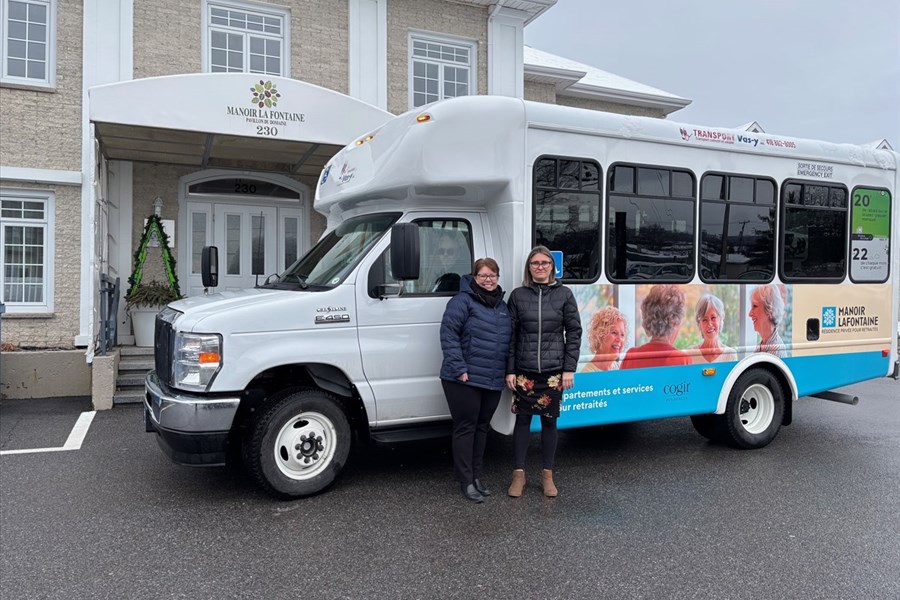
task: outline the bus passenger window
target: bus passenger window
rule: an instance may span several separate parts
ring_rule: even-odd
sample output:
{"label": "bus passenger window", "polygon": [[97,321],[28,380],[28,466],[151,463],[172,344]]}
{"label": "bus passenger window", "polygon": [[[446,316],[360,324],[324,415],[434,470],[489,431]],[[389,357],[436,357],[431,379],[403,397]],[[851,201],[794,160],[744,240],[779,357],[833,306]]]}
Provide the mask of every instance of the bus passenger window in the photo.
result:
{"label": "bus passenger window", "polygon": [[848,199],[847,189],[839,185],[792,181],[785,184],[781,202],[783,229],[781,240],[781,252],[780,273],[786,282],[802,280],[841,281],[846,274]]}
{"label": "bus passenger window", "polygon": [[701,180],[700,217],[700,278],[705,282],[769,282],[774,277],[775,235],[775,182],[757,177],[713,173],[704,175]]}
{"label": "bus passenger window", "polygon": [[535,161],[533,198],[534,204],[534,234],[533,245],[543,245],[554,251],[563,252],[562,279],[570,281],[595,281],[599,275],[600,261],[599,225],[600,221],[600,168],[597,163],[586,159],[543,157]]}
{"label": "bus passenger window", "polygon": [[606,273],[611,281],[634,281],[689,282],[694,276],[694,192],[696,188],[693,174],[685,170],[625,165],[612,166],[609,173],[610,188],[607,199],[608,215],[606,234]]}

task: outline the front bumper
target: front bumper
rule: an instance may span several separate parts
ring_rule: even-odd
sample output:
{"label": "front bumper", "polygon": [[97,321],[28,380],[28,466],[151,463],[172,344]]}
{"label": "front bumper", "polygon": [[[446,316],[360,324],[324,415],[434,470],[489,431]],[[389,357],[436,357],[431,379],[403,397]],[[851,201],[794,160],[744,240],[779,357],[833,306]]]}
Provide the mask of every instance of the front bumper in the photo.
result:
{"label": "front bumper", "polygon": [[145,379],[145,421],[147,430],[158,434],[157,439],[162,450],[175,462],[180,464],[212,466],[224,464],[229,434],[240,402],[240,396],[204,396],[184,393],[170,388],[160,381],[155,371],[151,371]]}

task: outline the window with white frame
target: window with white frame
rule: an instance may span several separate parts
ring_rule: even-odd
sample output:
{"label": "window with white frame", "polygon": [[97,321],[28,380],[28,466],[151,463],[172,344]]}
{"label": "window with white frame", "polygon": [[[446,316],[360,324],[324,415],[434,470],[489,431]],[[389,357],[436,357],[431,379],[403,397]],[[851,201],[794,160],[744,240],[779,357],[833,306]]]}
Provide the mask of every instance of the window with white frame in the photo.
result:
{"label": "window with white frame", "polygon": [[473,94],[475,86],[474,79],[476,60],[475,43],[463,41],[428,37],[418,34],[411,34],[409,41],[410,56],[409,60],[410,70],[409,74],[410,104],[412,108],[422,106],[439,100]]}
{"label": "window with white frame", "polygon": [[238,2],[207,0],[204,5],[204,69],[208,72],[242,72],[281,76],[289,76],[289,35],[290,13],[285,9]]}
{"label": "window with white frame", "polygon": [[51,312],[53,291],[52,276],[53,236],[53,194],[49,192],[37,192],[29,190],[1,190],[0,195],[0,247],[2,251],[2,268],[0,272],[0,292],[9,312]]}
{"label": "window with white frame", "polygon": [[2,74],[1,80],[6,83],[16,83],[48,87],[55,85],[55,22],[56,0],[0,0],[0,20],[2,24]]}

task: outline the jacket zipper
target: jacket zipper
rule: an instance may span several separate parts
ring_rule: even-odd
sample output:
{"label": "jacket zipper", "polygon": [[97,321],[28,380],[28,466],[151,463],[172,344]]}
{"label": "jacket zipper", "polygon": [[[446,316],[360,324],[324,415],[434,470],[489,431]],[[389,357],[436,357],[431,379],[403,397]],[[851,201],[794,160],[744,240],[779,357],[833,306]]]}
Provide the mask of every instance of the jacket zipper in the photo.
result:
{"label": "jacket zipper", "polygon": [[537,364],[538,364],[538,373],[542,373],[541,358],[540,354],[542,346],[542,300],[542,289],[539,285],[538,289],[539,293],[538,320],[539,324],[538,331]]}

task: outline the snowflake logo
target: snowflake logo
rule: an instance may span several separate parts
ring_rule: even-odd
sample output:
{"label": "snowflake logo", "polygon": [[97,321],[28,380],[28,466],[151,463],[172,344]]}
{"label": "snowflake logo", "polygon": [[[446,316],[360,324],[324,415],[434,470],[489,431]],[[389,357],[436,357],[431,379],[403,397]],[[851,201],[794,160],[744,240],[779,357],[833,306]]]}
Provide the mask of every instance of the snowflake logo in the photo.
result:
{"label": "snowflake logo", "polygon": [[281,96],[277,89],[276,85],[269,81],[259,80],[259,82],[249,89],[254,96],[250,99],[250,103],[256,105],[260,108],[271,108],[277,106],[278,100]]}
{"label": "snowflake logo", "polygon": [[831,306],[829,307],[823,307],[822,312],[822,323],[823,327],[831,328],[835,327],[836,321],[836,307]]}

